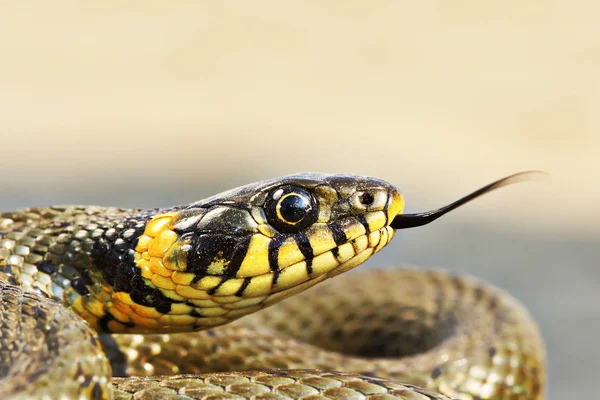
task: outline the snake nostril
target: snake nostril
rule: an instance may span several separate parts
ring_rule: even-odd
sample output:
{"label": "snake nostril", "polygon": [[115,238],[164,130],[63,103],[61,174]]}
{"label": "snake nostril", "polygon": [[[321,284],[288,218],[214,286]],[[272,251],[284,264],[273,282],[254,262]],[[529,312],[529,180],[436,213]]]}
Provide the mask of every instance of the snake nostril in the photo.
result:
{"label": "snake nostril", "polygon": [[365,192],[361,194],[360,193],[359,199],[360,203],[365,206],[368,206],[374,203],[374,197],[371,193]]}

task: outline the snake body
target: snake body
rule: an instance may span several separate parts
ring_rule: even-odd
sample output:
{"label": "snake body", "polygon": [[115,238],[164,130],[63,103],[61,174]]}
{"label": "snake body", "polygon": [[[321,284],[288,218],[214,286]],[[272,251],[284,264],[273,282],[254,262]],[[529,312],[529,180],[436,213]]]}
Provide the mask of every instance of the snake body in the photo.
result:
{"label": "snake body", "polygon": [[[418,399],[536,399],[544,397],[544,348],[538,329],[524,308],[506,292],[467,277],[414,269],[372,270],[337,277],[307,292],[300,293],[322,281],[352,269],[382,249],[392,239],[405,203],[397,188],[382,180],[357,176],[302,174],[255,183],[185,206],[162,209],[138,210],[83,206],[34,208],[0,214],[0,391],[10,398],[126,398],[287,399],[294,398],[374,399],[395,398]],[[287,298],[275,307],[258,311]]]}

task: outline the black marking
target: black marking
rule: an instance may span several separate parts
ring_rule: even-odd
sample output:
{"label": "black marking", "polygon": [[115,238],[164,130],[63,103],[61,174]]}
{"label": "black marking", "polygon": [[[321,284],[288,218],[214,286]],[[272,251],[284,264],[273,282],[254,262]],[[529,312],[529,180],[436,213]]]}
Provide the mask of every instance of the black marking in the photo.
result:
{"label": "black marking", "polygon": [[110,332],[108,325],[109,322],[116,319],[110,314],[106,314],[99,319],[98,322],[99,331],[104,332]]}
{"label": "black marking", "polygon": [[80,276],[82,280],[85,285],[92,285],[93,283],[93,281],[89,273],[90,272],[86,270],[82,270],[81,272],[80,270]]}
{"label": "black marking", "polygon": [[104,239],[100,238],[96,243],[92,252],[92,257],[95,261],[96,266],[102,273],[103,277],[108,285],[114,285],[115,281],[116,270],[116,266],[111,264],[108,258],[110,251],[110,246],[108,242]]}
{"label": "black marking", "polygon": [[[86,388],[89,387],[92,382],[93,377],[91,375],[87,375],[83,381],[81,385],[81,386]],[[94,399],[100,399],[101,397],[101,393],[94,393]],[[78,369],[77,375],[80,376],[84,373],[83,372],[81,369]],[[94,392],[96,392],[96,388],[97,386],[94,387]]]}
{"label": "black marking", "polygon": [[235,294],[235,296],[242,297],[246,288],[248,287],[251,282],[252,278],[248,277],[246,277],[243,282],[241,286]]}
{"label": "black marking", "polygon": [[252,236],[246,236],[238,239],[232,256],[229,263],[226,268],[223,274],[224,280],[226,280],[235,277],[245,258],[250,245],[250,243]]}
{"label": "black marking", "polygon": [[124,326],[128,328],[132,328],[135,327],[135,324],[130,322],[127,323],[119,321],[112,315],[112,314],[108,313],[98,319],[98,327],[99,332],[101,332],[110,333],[111,331],[108,325],[109,321],[115,321]]}
{"label": "black marking", "polygon": [[[221,234],[208,234],[192,235],[191,241],[192,251],[188,252],[187,267],[187,272],[192,272],[195,276],[192,283],[197,283],[199,280],[208,275],[208,266],[215,260],[222,260],[229,263],[233,258],[235,249],[240,237],[231,235]],[[248,240],[246,236],[244,239]]]}
{"label": "black marking", "polygon": [[495,347],[490,347],[488,351],[489,353],[490,358],[493,358],[495,355],[497,351]]}
{"label": "black marking", "polygon": [[38,272],[39,271],[43,272],[49,275],[51,275],[55,273],[57,269],[55,266],[47,262],[43,261],[37,265]]}
{"label": "black marking", "polygon": [[159,304],[154,308],[157,310],[157,311],[163,314],[167,314],[171,311],[171,307],[172,303],[163,302]]}
{"label": "black marking", "polygon": [[281,235],[274,238],[269,242],[268,255],[268,260],[270,269],[273,273],[273,278],[272,283],[274,286],[277,282],[280,272],[278,260],[278,255],[279,249],[284,242],[286,237]]}
{"label": "black marking", "polygon": [[214,295],[217,291],[224,283],[230,279],[234,278],[239,270],[249,248],[251,237],[248,237],[239,239],[233,251],[233,254],[229,263],[223,272],[221,281],[214,287],[208,290],[207,293],[210,295]]}
{"label": "black marking", "polygon": [[173,300],[165,297],[159,289],[152,288],[148,286],[141,280],[136,280],[136,286],[139,288],[133,290],[129,293],[131,298],[135,303],[146,306],[155,308],[158,311],[164,314],[168,314],[171,310],[171,303],[180,303],[180,301]]}
{"label": "black marking", "polygon": [[[138,218],[133,218],[126,221],[118,228],[113,228],[114,232],[109,235],[113,240],[103,237],[98,239],[91,253],[93,261],[93,269],[100,271],[107,284],[112,286],[116,292],[124,292],[130,294],[132,300],[138,304],[155,308],[161,312],[166,313],[170,312],[171,304],[181,302],[165,297],[159,289],[149,286],[141,275],[141,269],[135,265],[134,254],[139,238],[143,233],[147,222],[153,215],[144,215],[142,221]],[[114,245],[125,232],[132,229],[136,232],[128,232],[127,236],[135,236],[136,240],[129,242],[120,242]],[[90,278],[82,273],[83,282]]]}
{"label": "black marking", "polygon": [[211,296],[215,294],[216,292],[222,285],[225,281],[225,279],[222,279],[216,286],[208,290],[207,289],[207,294],[211,295]]}
{"label": "black marking", "polygon": [[103,391],[99,383],[97,382],[96,382],[93,389],[92,394],[93,394],[92,398],[95,399],[101,399],[102,397]]}
{"label": "black marking", "polygon": [[294,238],[302,255],[304,256],[306,264],[307,272],[309,275],[312,274],[312,263],[314,256],[313,249],[308,238],[304,232],[301,232],[294,235]]}
{"label": "black marking", "polygon": [[339,256],[339,249],[340,248],[336,247],[331,250],[331,251],[334,256],[335,258],[336,256],[336,260]]}
{"label": "black marking", "polygon": [[71,287],[79,294],[81,295],[85,295],[89,294],[89,291],[85,284],[83,279],[81,277],[77,277],[73,279],[72,279],[70,283]]}
{"label": "black marking", "polygon": [[339,246],[347,242],[348,241],[347,237],[345,233],[339,224],[333,223],[328,226],[332,233],[333,239],[337,246]]}
{"label": "black marking", "polygon": [[218,234],[203,234],[192,237],[192,246],[193,250],[188,254],[188,271],[193,272],[195,276],[191,283],[196,283],[205,276],[209,275],[208,268],[211,263],[216,260],[221,260],[226,264],[222,274],[222,281],[216,286],[207,291],[207,293],[213,295],[224,282],[236,276],[249,248],[250,243],[252,236],[237,236]]}
{"label": "black marking", "polygon": [[365,214],[360,214],[356,216],[357,220],[365,227],[366,233],[367,234],[371,233],[368,222],[367,222]]}
{"label": "black marking", "polygon": [[280,247],[284,241],[283,237],[279,236],[279,237],[273,239],[269,242],[268,255],[268,260],[271,271],[275,271],[279,270],[278,259],[278,252]]}
{"label": "black marking", "polygon": [[276,285],[278,281],[279,277],[281,273],[280,269],[275,271],[273,271],[273,274],[272,285]]}
{"label": "black marking", "polygon": [[190,316],[199,318],[200,317],[205,317],[194,308],[190,313]]}
{"label": "black marking", "polygon": [[436,367],[432,370],[431,377],[431,378],[435,380],[436,379],[442,374],[442,371],[441,367]]}

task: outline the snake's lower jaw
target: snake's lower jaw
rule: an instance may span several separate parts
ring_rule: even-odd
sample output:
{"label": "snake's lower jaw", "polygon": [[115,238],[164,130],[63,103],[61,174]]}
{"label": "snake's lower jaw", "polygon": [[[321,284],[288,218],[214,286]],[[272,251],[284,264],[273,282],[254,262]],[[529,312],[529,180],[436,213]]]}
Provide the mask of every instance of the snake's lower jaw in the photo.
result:
{"label": "snake's lower jaw", "polygon": [[327,278],[333,277],[350,270],[358,266],[366,261],[374,254],[378,252],[390,242],[394,236],[395,230],[387,225],[368,234],[364,234],[349,242],[344,244],[337,248],[339,264],[325,274]]}
{"label": "snake's lower jaw", "polygon": [[[305,290],[322,281],[348,271],[360,265],[388,244],[394,236],[395,230],[387,225],[368,234],[364,234],[336,248],[316,256],[311,262],[311,273],[307,275],[301,272],[306,271],[305,260],[282,269],[277,282],[273,287],[275,291],[266,296],[260,304],[260,308],[264,308]],[[250,308],[244,315],[252,313],[255,309]],[[239,314],[236,318],[243,316]]]}
{"label": "snake's lower jaw", "polygon": [[[303,276],[294,272],[296,266],[301,266],[306,262],[304,261],[290,266],[282,270],[274,293],[269,294],[260,304],[260,308],[267,307],[306,290],[323,281],[353,269],[363,263],[389,243],[394,236],[395,230],[389,226],[385,226],[368,234],[362,235],[332,250],[315,257],[312,264],[312,274]],[[235,319],[258,310],[249,308],[247,313],[236,315]],[[291,279],[299,279],[292,284]]]}
{"label": "snake's lower jaw", "polygon": [[351,244],[355,246],[356,254],[352,258],[342,263],[327,274],[327,277],[333,277],[350,270],[358,266],[366,261],[374,254],[378,252],[390,242],[394,236],[396,230],[386,225],[385,227],[358,238]]}

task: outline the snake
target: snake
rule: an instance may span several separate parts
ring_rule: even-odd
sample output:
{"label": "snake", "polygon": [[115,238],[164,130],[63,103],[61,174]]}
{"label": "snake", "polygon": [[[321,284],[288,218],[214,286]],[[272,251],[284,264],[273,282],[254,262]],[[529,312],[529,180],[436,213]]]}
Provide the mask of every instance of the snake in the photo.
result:
{"label": "snake", "polygon": [[504,290],[476,278],[439,270],[402,266],[350,271],[387,246],[397,230],[424,225],[491,190],[529,178],[536,172],[522,172],[497,181],[437,210],[412,214],[404,213],[404,198],[396,187],[382,179],[353,175],[299,174],[253,183],[190,204],[166,208],[138,209],[92,206],[60,206],[38,207],[0,213],[0,392],[4,399],[204,399],[306,400],[469,399],[542,399],[545,394],[545,347],[538,327],[524,306]]}

